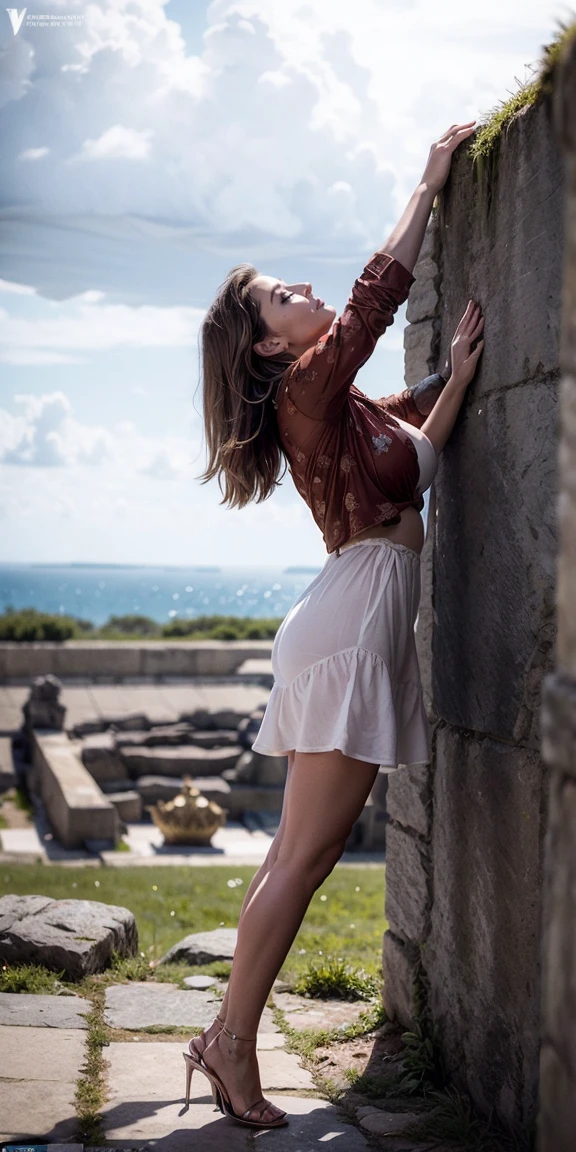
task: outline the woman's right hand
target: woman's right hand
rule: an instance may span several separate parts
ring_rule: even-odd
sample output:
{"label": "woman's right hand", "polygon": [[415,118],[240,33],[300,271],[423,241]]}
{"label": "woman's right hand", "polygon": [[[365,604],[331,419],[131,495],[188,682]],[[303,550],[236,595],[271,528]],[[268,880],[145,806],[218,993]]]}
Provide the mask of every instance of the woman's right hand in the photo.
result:
{"label": "woman's right hand", "polygon": [[467,387],[474,376],[479,358],[483,350],[485,340],[479,339],[476,348],[471,352],[471,346],[483,330],[484,320],[480,306],[470,300],[467,307],[454,335],[451,345],[451,353],[452,375],[462,387]]}

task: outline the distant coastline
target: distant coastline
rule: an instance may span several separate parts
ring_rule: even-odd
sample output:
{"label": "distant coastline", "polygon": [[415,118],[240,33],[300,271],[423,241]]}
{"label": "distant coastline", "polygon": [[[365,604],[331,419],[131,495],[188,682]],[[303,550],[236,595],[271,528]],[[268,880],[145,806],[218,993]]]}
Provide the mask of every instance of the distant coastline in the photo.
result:
{"label": "distant coastline", "polygon": [[297,566],[288,566],[282,570],[284,574],[311,573],[316,573],[320,571],[320,566]]}

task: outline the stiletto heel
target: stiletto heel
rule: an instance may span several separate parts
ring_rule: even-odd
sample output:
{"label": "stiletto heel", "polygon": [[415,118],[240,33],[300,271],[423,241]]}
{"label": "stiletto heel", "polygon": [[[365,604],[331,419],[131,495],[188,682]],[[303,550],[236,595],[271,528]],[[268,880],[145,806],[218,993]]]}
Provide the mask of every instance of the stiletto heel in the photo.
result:
{"label": "stiletto heel", "polygon": [[[204,1071],[201,1063],[188,1053],[184,1052],[183,1055],[186,1065],[186,1075],[185,1104],[188,1108],[190,1101],[190,1091],[192,1075],[194,1070]],[[215,1085],[210,1081],[211,1092],[213,1101],[216,1107],[223,1111],[220,1101],[219,1094]]]}
{"label": "stiletto heel", "polygon": [[[248,1118],[250,1113],[261,1104],[270,1104],[262,1096],[240,1116],[235,1112],[227,1089],[222,1080],[214,1070],[204,1061],[197,1067],[211,1082],[217,1093],[219,1106],[222,1111],[243,1125],[260,1129],[275,1128],[285,1126],[289,1123],[285,1112],[281,1111],[281,1115],[272,1121],[252,1120]],[[242,1038],[231,1032],[223,1025],[221,1030],[233,1040],[243,1040],[254,1044],[255,1039]]]}

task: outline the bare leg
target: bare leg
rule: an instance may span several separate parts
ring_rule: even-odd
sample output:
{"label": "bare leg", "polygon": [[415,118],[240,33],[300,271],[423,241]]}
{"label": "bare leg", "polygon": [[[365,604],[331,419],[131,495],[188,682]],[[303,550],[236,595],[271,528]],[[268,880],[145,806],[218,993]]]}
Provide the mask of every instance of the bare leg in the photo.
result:
{"label": "bare leg", "polygon": [[[263,863],[253,877],[249,885],[245,895],[239,917],[239,925],[242,919],[244,912],[261,883],[276,860],[280,847],[286,822],[286,792],[294,755],[293,750],[288,753],[288,769],[280,823]],[[229,984],[217,1016],[212,1024],[193,1040],[190,1050],[202,1055],[205,1048],[220,1031],[221,1023],[226,1021],[229,996]]]}
{"label": "bare leg", "polygon": [[[348,757],[336,750],[323,753],[295,753],[285,796],[285,826],[276,858],[265,872],[245,905],[238,933],[238,941],[228,991],[226,1028],[239,1038],[235,1041],[221,1031],[206,1048],[205,1063],[220,1075],[229,1092],[234,1109],[240,1115],[262,1098],[255,1044],[258,1023],[274,980],[296,935],[312,896],[340,858],[352,826],[360,814],[376,778],[378,766]],[[273,1119],[281,1110],[261,1102],[252,1118]]]}

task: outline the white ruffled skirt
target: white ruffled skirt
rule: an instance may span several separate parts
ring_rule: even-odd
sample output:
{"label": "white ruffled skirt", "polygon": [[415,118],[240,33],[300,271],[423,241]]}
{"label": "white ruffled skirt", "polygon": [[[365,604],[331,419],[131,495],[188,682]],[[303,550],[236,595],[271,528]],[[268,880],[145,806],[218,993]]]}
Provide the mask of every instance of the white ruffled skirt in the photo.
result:
{"label": "white ruffled skirt", "polygon": [[425,711],[414,630],[420,598],[420,553],[385,538],[364,539],[338,553],[330,553],[322,569],[289,610],[276,635],[272,651],[274,683],[253,749],[264,754],[283,755],[290,751],[317,752],[339,749],[348,756],[393,769],[430,760],[429,725]]}

